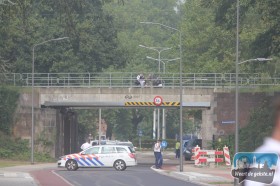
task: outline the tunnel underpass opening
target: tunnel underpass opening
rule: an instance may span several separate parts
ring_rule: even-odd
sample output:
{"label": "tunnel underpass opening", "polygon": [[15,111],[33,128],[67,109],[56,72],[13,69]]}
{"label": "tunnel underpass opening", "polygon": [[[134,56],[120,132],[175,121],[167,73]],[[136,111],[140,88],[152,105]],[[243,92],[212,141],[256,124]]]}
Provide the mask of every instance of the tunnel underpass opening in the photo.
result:
{"label": "tunnel underpass opening", "polygon": [[[155,139],[159,137],[161,139],[174,139],[179,137],[179,107],[148,107],[144,106],[138,107],[129,107],[102,107],[102,123],[106,122],[106,132],[100,135],[106,135],[107,139],[129,140],[135,142],[139,138],[138,133],[140,130],[144,133],[142,138],[149,139]],[[98,107],[51,107],[56,109],[59,112],[57,116],[60,122],[58,122],[57,129],[56,157],[66,154],[68,154],[80,151],[81,144],[88,138],[90,133],[93,140],[98,134]],[[183,107],[184,117],[184,135],[191,134],[189,135],[199,136],[198,130],[201,130],[202,118],[200,118],[200,126],[197,125],[198,120],[193,116],[195,111],[200,112],[200,116],[202,117],[202,111],[209,108],[187,107]],[[92,113],[96,113],[90,117],[93,119],[85,119],[79,122],[79,116],[83,114],[83,112]],[[160,116],[155,118],[153,114],[155,110],[159,110]],[[122,135],[125,133],[129,133],[131,135]],[[153,134],[155,128],[155,137]],[[165,135],[163,130],[167,131]],[[192,111],[192,115],[188,114]],[[113,112],[113,116],[109,115]],[[111,119],[115,116],[115,120]],[[162,123],[165,119],[165,124]],[[82,117],[86,117],[84,114]],[[131,114],[130,116],[126,114]]]}

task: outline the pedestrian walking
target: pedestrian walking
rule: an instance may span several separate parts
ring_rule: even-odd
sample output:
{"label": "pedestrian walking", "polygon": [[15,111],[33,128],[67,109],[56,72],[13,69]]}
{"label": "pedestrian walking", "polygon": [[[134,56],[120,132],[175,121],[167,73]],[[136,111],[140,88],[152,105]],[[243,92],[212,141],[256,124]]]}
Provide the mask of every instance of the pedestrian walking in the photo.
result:
{"label": "pedestrian walking", "polygon": [[89,138],[83,145],[82,143],[81,149],[84,150],[91,146]]}
{"label": "pedestrian walking", "polygon": [[180,158],[180,143],[178,140],[175,145],[175,150],[176,156],[175,157],[176,159]]}

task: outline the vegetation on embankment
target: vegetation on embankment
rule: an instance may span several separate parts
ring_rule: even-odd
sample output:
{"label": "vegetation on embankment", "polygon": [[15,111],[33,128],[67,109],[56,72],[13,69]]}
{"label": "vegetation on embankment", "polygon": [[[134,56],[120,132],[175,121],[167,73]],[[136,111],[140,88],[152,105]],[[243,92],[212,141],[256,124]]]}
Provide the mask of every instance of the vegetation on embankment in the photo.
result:
{"label": "vegetation on embankment", "polygon": [[[19,89],[11,87],[1,86],[0,89],[0,159],[7,159],[21,161],[19,160],[26,161],[30,160],[31,153],[29,142],[28,140],[19,139],[19,138],[15,139],[12,134],[14,119],[15,113],[18,105],[19,93]],[[41,162],[49,162],[54,160],[49,154],[43,153],[34,153],[36,161]]]}
{"label": "vegetation on embankment", "polygon": [[[273,112],[274,110],[272,101],[268,98],[265,98],[262,102],[260,106],[255,108],[251,111],[251,114],[248,123],[245,127],[239,129],[239,151],[242,152],[252,152],[257,148],[263,144],[263,140],[267,137],[271,136],[274,125],[273,116]],[[221,149],[226,145],[228,145],[230,150],[231,157],[233,157],[234,153],[234,149],[235,143],[234,135],[227,135],[229,136],[224,136],[220,137],[220,141],[219,139],[215,140],[214,144],[212,144],[214,149],[218,149],[217,148]]]}

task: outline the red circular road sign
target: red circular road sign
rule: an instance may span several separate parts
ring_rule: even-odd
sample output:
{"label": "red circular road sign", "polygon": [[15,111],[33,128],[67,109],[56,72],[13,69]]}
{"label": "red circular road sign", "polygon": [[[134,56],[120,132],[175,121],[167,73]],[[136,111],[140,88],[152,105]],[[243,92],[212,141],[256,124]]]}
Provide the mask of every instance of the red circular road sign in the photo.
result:
{"label": "red circular road sign", "polygon": [[156,96],[154,99],[154,103],[156,106],[160,106],[162,104],[163,100],[161,96]]}

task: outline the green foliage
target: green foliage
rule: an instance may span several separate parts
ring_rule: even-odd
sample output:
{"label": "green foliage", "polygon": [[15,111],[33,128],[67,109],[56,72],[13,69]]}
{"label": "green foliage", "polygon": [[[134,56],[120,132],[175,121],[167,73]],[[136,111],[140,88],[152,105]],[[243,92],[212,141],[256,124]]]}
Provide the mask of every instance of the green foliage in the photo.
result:
{"label": "green foliage", "polygon": [[19,98],[19,92],[15,89],[10,88],[1,86],[0,89],[0,131],[1,131],[7,134],[10,134],[12,129],[13,119],[15,110],[16,110],[18,98]]}
{"label": "green foliage", "polygon": [[122,56],[122,51],[118,46],[117,33],[114,24],[114,20],[111,15],[103,11],[103,4],[101,0],[87,0],[67,1],[61,0],[39,1],[34,2],[30,0],[23,1],[17,0],[13,6],[0,6],[0,18],[1,22],[0,33],[0,43],[1,59],[7,60],[14,65],[12,71],[26,73],[31,71],[32,49],[34,45],[50,39],[68,36],[69,40],[47,42],[49,43],[35,47],[35,61],[36,65],[35,72],[101,72],[108,67],[117,68],[123,67],[126,63]]}
{"label": "green foliage", "polygon": [[[31,150],[29,146],[28,140],[16,139],[14,139],[7,135],[1,132],[0,133],[0,158],[3,159],[17,160],[18,161],[20,160],[25,161],[29,161],[30,159],[31,154]],[[41,153],[35,152],[34,155],[35,160],[38,162],[51,162],[55,160],[52,158],[51,158],[50,154],[46,153]]]}
{"label": "green foliage", "polygon": [[[223,150],[223,147],[227,146],[229,149],[230,157],[233,158],[235,153],[234,150],[234,135],[230,135],[226,136],[221,136],[217,138],[219,139],[216,139],[209,144],[209,146],[210,146],[214,149]],[[245,150],[246,152],[248,151],[246,150]]]}
{"label": "green foliage", "polygon": [[[274,127],[272,107],[269,99],[265,99],[259,107],[255,108],[251,111],[251,115],[247,125],[239,130],[239,151],[242,152],[252,152],[256,149],[263,144],[263,141],[265,137],[271,136],[273,128]],[[221,142],[219,142],[216,138],[216,141],[211,145],[215,148],[220,148],[220,149],[225,145],[229,146],[231,157],[234,155],[235,137],[234,135],[230,135],[225,137],[221,137]]]}
{"label": "green foliage", "polygon": [[234,59],[234,43],[235,39],[234,35],[230,32],[215,24],[215,10],[216,10],[214,6],[203,6],[204,1],[198,0],[194,0],[185,2],[183,20],[181,24],[181,28],[183,33],[183,51],[184,49],[183,55],[185,70],[187,72],[220,72],[224,73],[232,71],[234,66],[232,62]]}
{"label": "green foliage", "polygon": [[[280,19],[279,12],[280,5],[278,0],[269,0],[265,1],[261,0],[247,0],[243,1],[240,1],[240,43],[241,59],[247,59],[259,57],[274,57],[273,64],[267,63],[269,64],[261,65],[255,64],[249,66],[252,68],[244,68],[250,72],[256,72],[260,73],[269,72],[271,76],[274,75],[279,75],[278,71],[275,71],[275,67],[279,65],[280,40],[279,36],[280,28],[279,23]],[[216,1],[212,1],[210,5],[216,7],[215,14],[215,21],[217,25],[221,26],[225,30],[229,31],[235,35],[236,27],[236,1],[232,0],[220,0]]]}
{"label": "green foliage", "polygon": [[263,139],[266,137],[271,136],[272,130],[274,125],[273,118],[273,114],[272,109],[269,103],[269,100],[264,100],[261,106],[257,108],[254,109],[251,113],[250,119],[249,120],[248,125],[240,130],[240,151],[253,151],[263,143]]}
{"label": "green foliage", "polygon": [[[170,26],[177,27],[180,20],[180,15],[174,11],[174,7],[177,6],[174,0],[157,1],[143,0],[142,1],[136,0],[130,0],[125,2],[124,6],[116,6],[113,4],[107,4],[104,6],[104,10],[111,13],[115,19],[115,23],[118,34],[118,39],[120,44],[120,48],[125,51],[123,54],[128,63],[124,69],[124,71],[158,72],[158,66],[157,62],[146,58],[146,56],[150,56],[154,58],[158,58],[158,53],[151,50],[139,47],[139,45],[144,45],[150,47],[170,47],[174,46],[172,50],[162,52],[161,57],[167,59],[172,58],[176,58],[179,56],[178,41],[173,38],[174,35],[178,36],[178,33],[168,29],[163,28],[159,26],[142,24],[139,22],[149,21],[163,23]],[[168,63],[165,71],[170,72],[171,69]],[[178,61],[173,62],[178,66]],[[112,71],[115,69],[109,69]]]}
{"label": "green foliage", "polygon": [[119,109],[115,111],[116,117],[116,122],[114,126],[114,132],[116,139],[121,140],[132,140],[134,135],[136,134],[133,134],[131,119],[131,114],[125,109]]}
{"label": "green foliage", "polygon": [[80,143],[84,143],[85,140],[91,133],[94,138],[97,134],[96,132],[98,125],[98,109],[91,109],[89,110],[76,110],[76,111],[78,114],[78,135],[79,141]]}

